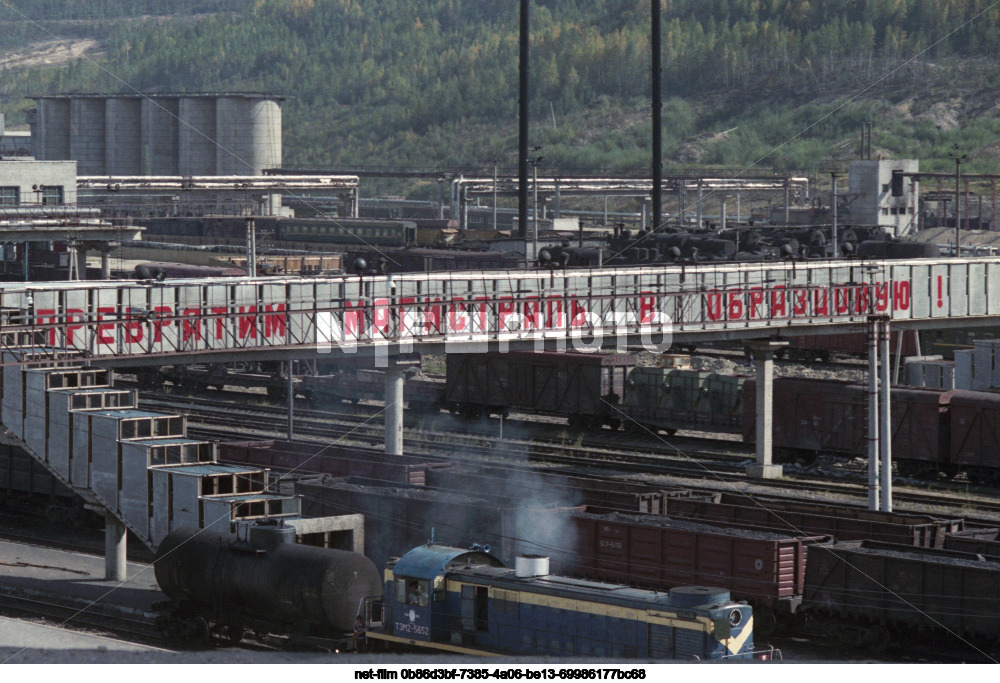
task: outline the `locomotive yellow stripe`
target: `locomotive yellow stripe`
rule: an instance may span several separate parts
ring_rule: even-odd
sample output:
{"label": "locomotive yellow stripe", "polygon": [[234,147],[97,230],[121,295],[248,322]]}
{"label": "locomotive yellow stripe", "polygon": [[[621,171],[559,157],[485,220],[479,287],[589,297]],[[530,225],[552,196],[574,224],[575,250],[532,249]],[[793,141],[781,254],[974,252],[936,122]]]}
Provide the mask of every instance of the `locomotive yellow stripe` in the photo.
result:
{"label": "locomotive yellow stripe", "polygon": [[[519,604],[545,607],[583,614],[597,615],[609,617],[701,631],[710,634],[714,634],[714,621],[706,617],[698,616],[690,618],[679,617],[676,612],[664,612],[618,606],[528,592],[517,592]],[[463,583],[449,580],[449,592],[455,593],[460,598]],[[493,597],[493,587],[489,587],[491,597]],[[479,584],[467,584],[476,587],[483,587]]]}
{"label": "locomotive yellow stripe", "polygon": [[[533,593],[516,591],[504,591],[517,593],[519,604],[546,607],[584,614],[597,615],[703,632],[715,636],[715,622],[708,617],[698,616],[687,618],[679,617],[676,612],[664,612],[656,610],[644,610]],[[753,630],[753,616],[737,636],[720,640],[732,654],[738,653],[752,634]],[[479,584],[449,580],[448,591],[461,600],[462,585],[469,585],[473,587],[484,587]],[[391,569],[385,569],[384,574],[385,581],[392,581],[395,575]],[[381,637],[410,643],[410,640],[386,636]],[[494,597],[494,586],[488,586],[489,596]],[[441,644],[444,650],[455,646]],[[420,644],[424,641],[412,641],[412,644]]]}
{"label": "locomotive yellow stripe", "polygon": [[731,654],[737,654],[742,648],[747,640],[753,632],[753,618],[752,615],[738,636],[722,640]]}

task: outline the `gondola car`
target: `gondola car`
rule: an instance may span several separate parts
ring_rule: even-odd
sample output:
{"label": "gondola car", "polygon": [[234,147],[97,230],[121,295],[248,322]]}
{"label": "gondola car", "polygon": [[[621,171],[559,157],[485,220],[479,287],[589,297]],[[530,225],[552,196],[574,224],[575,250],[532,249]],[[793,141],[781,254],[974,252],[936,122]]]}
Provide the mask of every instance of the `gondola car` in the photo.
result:
{"label": "gondola car", "polygon": [[672,588],[669,594],[548,574],[548,557],[519,556],[515,569],[507,568],[483,546],[464,549],[428,543],[412,550],[386,567],[383,598],[365,601],[372,639],[468,654],[497,654],[701,660],[706,659],[753,659],[753,609],[745,603],[733,602],[726,589],[695,586]]}

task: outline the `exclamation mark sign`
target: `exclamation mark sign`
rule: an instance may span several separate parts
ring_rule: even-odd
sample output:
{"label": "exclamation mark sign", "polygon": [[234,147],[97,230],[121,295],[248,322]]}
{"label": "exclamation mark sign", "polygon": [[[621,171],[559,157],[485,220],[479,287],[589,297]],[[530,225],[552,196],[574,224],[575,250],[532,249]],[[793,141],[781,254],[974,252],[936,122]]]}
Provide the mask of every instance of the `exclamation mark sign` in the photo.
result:
{"label": "exclamation mark sign", "polygon": [[943,305],[943,276],[939,275],[937,277],[937,307],[942,309]]}

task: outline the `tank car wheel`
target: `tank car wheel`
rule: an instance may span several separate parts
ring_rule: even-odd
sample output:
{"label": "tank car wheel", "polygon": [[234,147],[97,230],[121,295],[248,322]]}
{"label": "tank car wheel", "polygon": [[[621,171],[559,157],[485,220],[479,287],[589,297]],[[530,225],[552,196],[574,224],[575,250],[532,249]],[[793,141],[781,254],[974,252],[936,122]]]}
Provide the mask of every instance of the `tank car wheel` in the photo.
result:
{"label": "tank car wheel", "polygon": [[673,436],[679,431],[675,428],[665,428],[663,431],[669,436]]}
{"label": "tank car wheel", "polygon": [[204,644],[208,643],[211,637],[211,632],[207,621],[202,617],[195,617],[186,621],[184,627],[184,633],[185,639],[194,644]]}

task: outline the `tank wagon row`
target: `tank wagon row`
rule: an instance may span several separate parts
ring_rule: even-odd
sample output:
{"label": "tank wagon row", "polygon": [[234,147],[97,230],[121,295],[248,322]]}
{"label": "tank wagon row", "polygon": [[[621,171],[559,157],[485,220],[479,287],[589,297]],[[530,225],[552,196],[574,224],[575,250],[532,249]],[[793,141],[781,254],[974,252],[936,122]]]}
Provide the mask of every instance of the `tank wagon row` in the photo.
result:
{"label": "tank wagon row", "polygon": [[304,642],[340,636],[352,628],[356,614],[364,619],[369,640],[469,654],[646,657],[677,659],[753,659],[753,610],[749,605],[732,601],[725,589],[696,586],[678,587],[667,594],[549,575],[542,558],[520,558],[513,572],[485,547],[466,549],[428,543],[387,564],[382,585],[375,565],[361,554],[296,545],[292,528],[274,524],[250,526],[244,539],[186,529],[172,532],[159,547],[155,564],[156,580],[169,599],[158,605],[160,628],[171,636],[203,640],[215,633],[238,642],[248,630],[261,634],[278,633]]}

